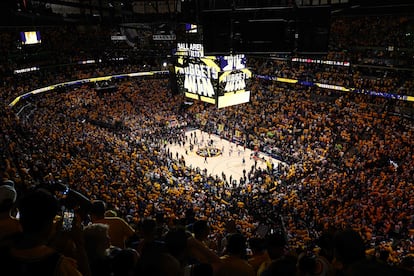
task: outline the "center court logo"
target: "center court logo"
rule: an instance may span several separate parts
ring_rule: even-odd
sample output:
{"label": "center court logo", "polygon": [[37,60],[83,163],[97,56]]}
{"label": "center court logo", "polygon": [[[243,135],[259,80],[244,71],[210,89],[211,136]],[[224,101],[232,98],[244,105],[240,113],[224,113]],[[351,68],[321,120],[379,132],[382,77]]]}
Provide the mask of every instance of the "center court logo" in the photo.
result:
{"label": "center court logo", "polygon": [[222,154],[222,151],[220,149],[213,147],[204,147],[202,148],[201,148],[196,151],[197,155],[204,157],[214,157],[218,156]]}

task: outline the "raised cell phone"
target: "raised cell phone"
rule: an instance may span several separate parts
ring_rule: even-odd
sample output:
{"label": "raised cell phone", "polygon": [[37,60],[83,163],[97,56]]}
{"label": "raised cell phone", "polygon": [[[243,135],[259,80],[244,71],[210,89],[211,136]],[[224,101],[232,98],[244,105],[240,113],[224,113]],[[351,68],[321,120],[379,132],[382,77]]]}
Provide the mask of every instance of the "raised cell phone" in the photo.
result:
{"label": "raised cell phone", "polygon": [[63,211],[62,218],[63,216],[62,226],[62,230],[65,231],[71,231],[73,225],[74,215],[75,217],[74,210],[70,209],[68,209],[64,208]]}

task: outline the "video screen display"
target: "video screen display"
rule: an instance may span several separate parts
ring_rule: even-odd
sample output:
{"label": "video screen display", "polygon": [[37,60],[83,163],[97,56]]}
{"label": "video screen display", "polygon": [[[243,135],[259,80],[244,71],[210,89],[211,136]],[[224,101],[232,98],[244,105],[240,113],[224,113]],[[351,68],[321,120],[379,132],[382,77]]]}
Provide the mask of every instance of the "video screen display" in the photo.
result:
{"label": "video screen display", "polygon": [[227,93],[222,96],[218,96],[217,103],[217,107],[220,108],[241,104],[250,102],[250,91],[242,91],[244,92],[228,93]]}
{"label": "video screen display", "polygon": [[202,56],[203,52],[203,48],[198,44],[178,43],[177,52],[177,59],[175,71],[178,89],[180,93],[184,93],[186,97],[214,104],[219,108],[249,102],[250,100],[250,92],[247,88],[252,75],[251,71],[246,66],[246,58],[244,54],[224,56]]}
{"label": "video screen display", "polygon": [[178,89],[185,94],[188,98],[196,99],[215,104],[216,93],[218,76],[220,69],[218,65],[212,59],[204,57],[205,58],[189,58],[179,57],[177,61],[177,65],[175,68]]}
{"label": "video screen display", "polygon": [[227,93],[232,92],[245,91],[248,86],[248,82],[250,79],[252,75],[251,71],[247,69],[241,69],[243,70],[238,70],[225,72],[221,73],[219,77],[219,84],[218,88],[221,93]]}
{"label": "video screen display", "polygon": [[25,32],[20,32],[20,38],[23,45],[39,44],[41,43],[41,39],[40,32],[38,31],[27,31]]}
{"label": "video screen display", "polygon": [[238,55],[221,56],[217,56],[218,63],[220,64],[220,67],[222,71],[227,71],[245,69],[246,67],[246,58],[244,54],[236,54]]}
{"label": "video screen display", "polygon": [[218,95],[217,104],[218,108],[250,102],[250,92],[247,88],[251,86],[249,82],[252,76],[252,72],[246,67],[246,57],[242,54],[238,55],[224,56],[218,56],[217,59],[219,62],[221,68],[221,72],[219,77],[218,86]]}
{"label": "video screen display", "polygon": [[186,23],[185,25],[185,29],[186,33],[198,33],[198,26],[194,24]]}
{"label": "video screen display", "polygon": [[177,46],[175,55],[178,56],[189,57],[196,58],[200,58],[204,57],[204,48],[202,44],[198,43],[177,43]]}

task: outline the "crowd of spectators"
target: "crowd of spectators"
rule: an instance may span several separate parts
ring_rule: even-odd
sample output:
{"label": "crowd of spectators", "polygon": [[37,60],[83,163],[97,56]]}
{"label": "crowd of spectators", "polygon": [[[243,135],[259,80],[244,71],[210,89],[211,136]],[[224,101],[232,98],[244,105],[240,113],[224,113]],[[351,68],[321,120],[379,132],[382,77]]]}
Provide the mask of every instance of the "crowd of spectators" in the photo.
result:
{"label": "crowd of spectators", "polygon": [[[119,84],[117,93],[99,94],[86,85],[68,93],[51,93],[31,99],[32,107],[21,114],[19,123],[10,110],[5,110],[3,135],[6,157],[4,175],[14,181],[18,187],[27,187],[47,181],[61,181],[92,200],[102,200],[136,230],[145,218],[159,216],[167,229],[190,218],[207,221],[211,229],[210,241],[219,253],[221,237],[226,234],[226,221],[233,220],[239,232],[247,238],[255,237],[260,224],[268,224],[272,231],[285,231],[289,249],[313,249],[314,243],[322,232],[351,227],[364,238],[366,248],[388,252],[387,262],[398,263],[412,251],[412,192],[410,188],[413,160],[410,149],[413,126],[409,120],[390,115],[381,106],[368,104],[366,96],[342,95],[330,96],[323,91],[311,91],[298,87],[279,87],[272,83],[254,81],[252,90],[256,91],[250,104],[219,110],[203,104],[195,104],[184,113],[179,113],[182,96],[170,95],[166,80],[132,80]],[[290,166],[273,171],[249,170],[245,184],[234,187],[218,176],[210,175],[185,165],[181,160],[170,154],[165,144],[177,142],[176,137],[183,137],[183,129],[166,128],[165,122],[174,116],[179,121],[186,121],[187,125],[216,132],[219,124],[225,125],[222,135],[231,139],[235,128],[245,135],[248,147],[270,148]],[[312,97],[318,94],[323,101],[315,101]],[[110,127],[121,121],[121,128]]]}
{"label": "crowd of spectators", "polygon": [[[411,148],[414,128],[412,118],[403,118],[388,111],[395,101],[358,94],[346,94],[312,87],[296,86],[256,79],[251,82],[251,103],[220,109],[196,101],[189,107],[183,107],[183,96],[172,94],[166,79],[126,79],[117,83],[117,91],[103,92],[85,84],[74,89],[68,88],[25,99],[13,110],[6,105],[16,96],[33,89],[59,82],[87,77],[142,70],[141,65],[129,66],[84,67],[83,71],[71,66],[53,74],[47,71],[30,73],[28,79],[8,75],[1,90],[0,121],[1,173],[0,200],[0,225],[14,225],[0,228],[0,256],[8,264],[4,269],[6,275],[14,275],[16,267],[44,273],[57,262],[60,275],[262,275],[363,275],[367,271],[385,275],[408,275],[413,272],[414,230],[414,205],[412,185],[414,158]],[[186,144],[185,130],[189,128],[198,128],[232,140],[237,130],[241,135],[241,144],[279,157],[286,165],[266,169],[248,168],[243,179],[231,182],[223,175],[213,175],[185,163],[180,156],[172,156],[167,144]],[[265,61],[257,59],[251,65],[256,73],[354,86],[357,73],[351,78],[347,69],[288,63],[280,60]],[[76,211],[71,233],[63,232],[56,216],[69,202]],[[62,183],[86,203],[66,200],[69,191],[54,188]],[[384,91],[393,92],[394,80],[383,80]],[[412,92],[412,80],[401,83],[402,90]],[[377,84],[364,81],[361,88],[376,89]],[[176,128],[166,124],[173,118],[180,123]],[[20,224],[16,223],[16,210],[20,211]],[[412,103],[405,103],[405,107],[413,109]],[[17,115],[18,108],[28,105]],[[33,265],[33,258],[42,261]],[[60,199],[61,207],[52,194]]]}
{"label": "crowd of spectators", "polygon": [[326,84],[340,86],[347,88],[353,88],[361,90],[373,91],[401,95],[413,96],[413,72],[409,69],[401,68],[397,70],[393,69],[382,69],[367,67],[349,66],[342,66],[310,63],[293,61],[289,59],[277,59],[269,60],[261,58],[256,58],[257,61],[252,63],[254,68],[261,68],[255,73],[282,78],[286,78],[309,82]]}
{"label": "crowd of spectators", "polygon": [[[413,17],[404,15],[391,15],[387,16],[381,15],[373,15],[371,16],[352,16],[336,17],[332,19],[329,47],[332,52],[329,57],[341,57],[354,63],[361,63],[362,59],[367,59],[371,58],[377,66],[381,59],[390,59],[399,63],[399,59],[404,59],[404,55],[412,61],[412,49],[410,54],[413,45],[412,34]],[[413,62],[405,61],[405,65],[410,67]],[[373,33],[371,27],[374,27],[376,31]]]}
{"label": "crowd of spectators", "polygon": [[[0,72],[2,85],[0,89],[0,95],[2,102],[9,103],[18,96],[36,89],[59,83],[86,78],[133,72],[164,69],[159,65],[162,61],[157,57],[144,57],[125,42],[114,42],[110,40],[111,34],[115,31],[102,28],[75,26],[49,26],[36,28],[41,32],[42,40],[41,45],[30,45],[22,46],[19,41],[19,31],[28,29],[8,28],[0,32],[0,38],[2,42]],[[14,70],[29,68],[38,66],[39,70],[18,74],[14,73]],[[88,60],[93,60],[93,63],[81,64]],[[117,58],[125,58],[118,61]]]}

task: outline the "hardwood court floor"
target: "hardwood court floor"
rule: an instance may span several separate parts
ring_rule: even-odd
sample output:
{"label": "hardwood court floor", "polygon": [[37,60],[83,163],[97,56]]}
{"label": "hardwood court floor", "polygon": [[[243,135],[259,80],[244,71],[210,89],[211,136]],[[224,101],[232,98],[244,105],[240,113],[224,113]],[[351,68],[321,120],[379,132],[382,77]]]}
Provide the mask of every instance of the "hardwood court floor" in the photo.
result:
{"label": "hardwood court floor", "polygon": [[[248,172],[255,163],[255,160],[251,156],[253,151],[238,145],[213,134],[209,136],[208,133],[202,131],[198,130],[191,130],[186,132],[187,140],[184,146],[176,144],[168,145],[169,149],[175,158],[177,151],[180,158],[183,155],[187,166],[198,167],[202,170],[207,169],[207,173],[214,176],[217,175],[221,178],[223,172],[229,180],[230,175],[238,183],[240,178],[243,176],[243,168]],[[213,146],[211,147],[223,152],[220,154],[206,158],[197,154],[197,150],[209,147],[208,142],[213,140]],[[259,160],[263,158],[268,161],[272,161],[275,165],[282,161],[273,158],[263,153],[259,152],[258,157],[259,157],[256,166],[265,170],[267,166],[265,161]],[[197,137],[197,143],[192,151],[190,151],[190,145],[191,133]],[[243,156],[246,162],[243,165]]]}

